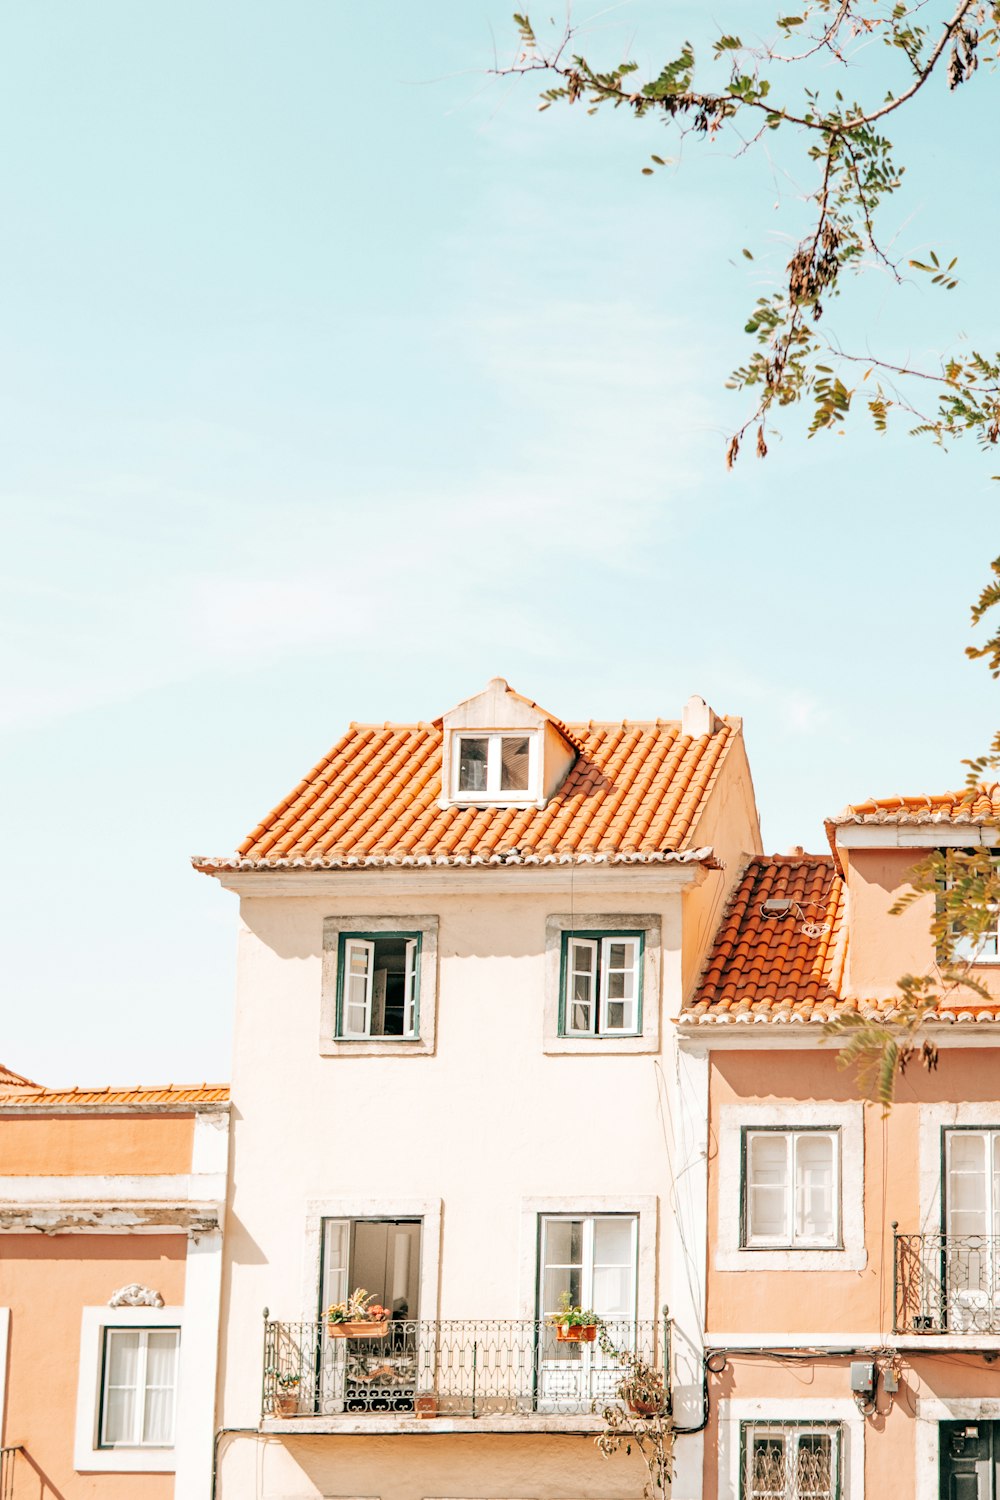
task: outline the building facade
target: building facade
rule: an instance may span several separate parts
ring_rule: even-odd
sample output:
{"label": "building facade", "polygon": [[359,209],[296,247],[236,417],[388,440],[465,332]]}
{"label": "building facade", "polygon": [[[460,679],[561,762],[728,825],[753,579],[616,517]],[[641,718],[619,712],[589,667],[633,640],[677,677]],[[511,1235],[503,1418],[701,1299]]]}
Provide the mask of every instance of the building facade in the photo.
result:
{"label": "building facade", "polygon": [[[701,1134],[675,1043],[675,1023],[694,986],[733,880],[761,843],[740,725],[692,699],[679,722],[565,724],[496,680],[432,724],[355,726],[231,856],[194,861],[240,897],[237,1024],[232,1086],[234,1135],[225,1261],[218,1486],[220,1500],[360,1495],[412,1500],[435,1496],[633,1497],[643,1480],[636,1457],[602,1460],[592,1441],[624,1349],[663,1363],[668,1306],[680,1422],[701,1423],[703,1309],[690,1246],[704,1240],[704,1196],[691,1195]],[[339,1337],[323,1314],[361,1287],[391,1314],[382,1328]],[[612,1346],[560,1339],[551,1319],[562,1298],[605,1319]],[[701,1487],[701,1438],[694,1434],[681,1452],[675,1494],[693,1498]]]}
{"label": "building facade", "polygon": [[934,848],[996,847],[998,803],[995,789],[964,805],[960,797],[895,799],[852,807],[828,824],[832,854],[754,859],[734,889],[701,983],[680,1020],[681,1047],[701,1071],[705,1126],[706,1242],[706,1342],[710,1403],[703,1464],[705,1500],[860,1500],[892,1493],[928,1500],[996,1500],[1000,1467],[1000,981],[995,934],[978,948],[971,973],[997,1001],[960,989],[941,1004],[925,1030],[941,1050],[936,1071],[907,1066],[890,1114],[866,1102],[855,1072],[838,1066],[837,1039],[823,1034],[827,1021],[848,1014],[890,1019],[898,1002],[895,982],[904,974],[934,974],[933,894],[891,916],[915,861]]}
{"label": "building facade", "polygon": [[224,1202],[228,1152],[228,1091],[222,1087],[47,1090],[0,1068],[0,1425],[0,1495],[16,1500],[210,1500]]}

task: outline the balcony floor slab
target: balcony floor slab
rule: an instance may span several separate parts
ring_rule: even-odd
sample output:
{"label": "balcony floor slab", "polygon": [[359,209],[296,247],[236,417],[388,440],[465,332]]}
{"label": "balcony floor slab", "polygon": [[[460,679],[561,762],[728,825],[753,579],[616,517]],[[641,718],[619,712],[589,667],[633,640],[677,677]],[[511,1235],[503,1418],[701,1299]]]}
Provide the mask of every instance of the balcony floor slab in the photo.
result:
{"label": "balcony floor slab", "polygon": [[312,1417],[264,1418],[258,1427],[261,1433],[284,1437],[327,1435],[362,1436],[449,1434],[472,1435],[487,1433],[521,1435],[529,1434],[594,1436],[604,1428],[601,1418],[594,1414],[538,1414],[466,1416],[445,1416],[421,1418],[410,1415],[339,1415]]}

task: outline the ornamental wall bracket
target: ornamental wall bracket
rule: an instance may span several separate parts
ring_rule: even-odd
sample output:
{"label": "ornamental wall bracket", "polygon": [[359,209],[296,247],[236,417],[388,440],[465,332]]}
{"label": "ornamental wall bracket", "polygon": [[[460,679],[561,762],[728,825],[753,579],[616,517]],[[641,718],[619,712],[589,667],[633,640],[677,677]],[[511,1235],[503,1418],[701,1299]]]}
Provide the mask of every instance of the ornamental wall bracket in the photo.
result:
{"label": "ornamental wall bracket", "polygon": [[162,1308],[165,1301],[159,1292],[137,1283],[132,1283],[121,1288],[112,1295],[108,1302],[108,1306],[112,1308],[131,1307],[143,1307]]}

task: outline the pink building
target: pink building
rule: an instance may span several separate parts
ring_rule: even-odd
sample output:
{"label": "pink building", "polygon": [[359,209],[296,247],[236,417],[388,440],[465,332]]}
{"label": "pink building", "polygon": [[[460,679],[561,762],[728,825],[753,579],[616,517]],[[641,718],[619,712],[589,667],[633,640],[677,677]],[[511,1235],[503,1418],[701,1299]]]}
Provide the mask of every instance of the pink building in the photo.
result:
{"label": "pink building", "polygon": [[[941,1050],[937,1072],[907,1068],[890,1116],[866,1102],[853,1073],[838,1066],[837,1043],[824,1035],[824,1023],[846,1010],[891,1017],[898,977],[935,971],[929,925],[934,897],[926,896],[899,917],[888,914],[915,861],[932,848],[996,846],[1000,787],[964,808],[955,797],[886,800],[849,808],[828,824],[832,854],[753,858],[730,898],[699,986],[680,1018],[682,1073],[705,1109],[704,1164],[690,1158],[706,1189],[705,1235],[689,1248],[691,1275],[705,1280],[706,1427],[678,1443],[702,1445],[705,1500],[873,1500],[887,1494],[929,1500],[997,1500],[1000,1447],[1000,1007],[968,991],[940,1008],[929,1032]],[[975,955],[974,974],[1000,996],[996,934]],[[689,1426],[697,1392],[680,1392]]]}

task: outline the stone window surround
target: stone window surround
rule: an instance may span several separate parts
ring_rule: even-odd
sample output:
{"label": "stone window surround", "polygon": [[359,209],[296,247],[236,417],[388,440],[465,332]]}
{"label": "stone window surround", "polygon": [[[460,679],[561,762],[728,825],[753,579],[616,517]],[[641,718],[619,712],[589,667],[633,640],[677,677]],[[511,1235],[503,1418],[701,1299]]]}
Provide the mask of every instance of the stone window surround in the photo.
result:
{"label": "stone window surround", "polygon": [[[718,1500],[743,1500],[741,1481],[741,1425],[754,1422],[795,1425],[840,1423],[843,1435],[839,1492],[843,1500],[864,1500],[864,1466],[865,1418],[852,1399],[806,1398],[792,1396],[788,1398],[720,1398],[718,1405]],[[936,1467],[933,1475],[937,1483]]]}
{"label": "stone window surround", "polygon": [[[545,920],[545,947],[543,1049],[546,1054],[572,1054],[577,1055],[658,1053],[660,1049],[661,969],[661,917],[657,914],[579,912],[572,915],[550,915]],[[641,1031],[638,1035],[560,1036],[560,1027],[563,935],[574,931],[600,931],[612,936],[616,932],[641,932],[643,936],[643,956],[641,970]]]}
{"label": "stone window surround", "polygon": [[[182,1410],[181,1383],[183,1369],[184,1307],[114,1307],[106,1306],[82,1308],[79,1373],[73,1466],[77,1472],[175,1472]],[[123,1447],[103,1448],[99,1446],[104,1338],[106,1328],[177,1328],[181,1330],[176,1371],[174,1444],[169,1448]]]}
{"label": "stone window surround", "polygon": [[[821,1271],[862,1270],[868,1265],[864,1234],[864,1105],[859,1103],[776,1102],[772,1103],[729,1103],[720,1107],[718,1135],[718,1226],[713,1268],[718,1271],[789,1270]],[[763,1127],[788,1129],[825,1127],[841,1131],[840,1191],[841,1248],[762,1249],[741,1247],[741,1222],[743,1206],[743,1130]]]}
{"label": "stone window surround", "polygon": [[[394,916],[347,915],[327,916],[323,922],[323,942],[319,1050],[322,1056],[431,1055],[435,1052],[438,967],[438,916],[425,914]],[[340,1039],[336,1038],[338,965],[341,935],[359,933],[420,933],[420,947],[418,971],[418,1035],[414,1038],[386,1036],[366,1039]]]}

